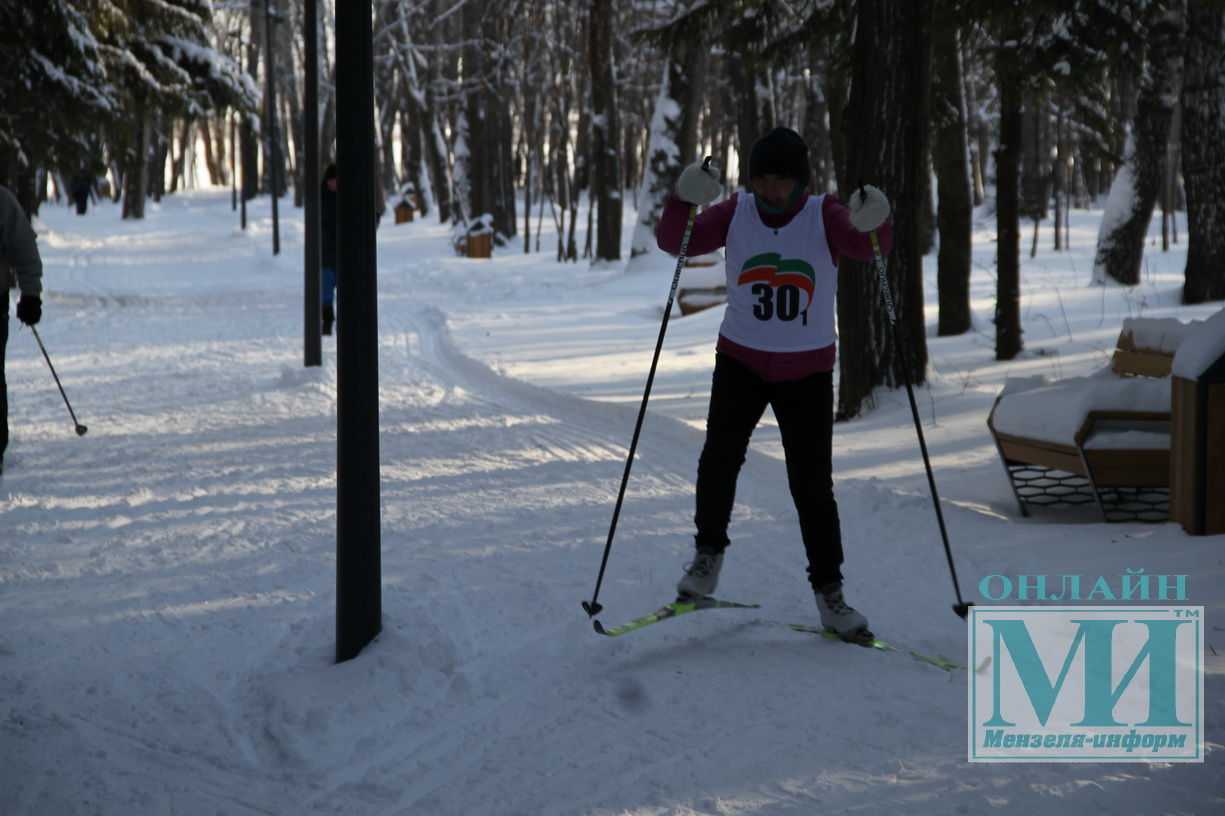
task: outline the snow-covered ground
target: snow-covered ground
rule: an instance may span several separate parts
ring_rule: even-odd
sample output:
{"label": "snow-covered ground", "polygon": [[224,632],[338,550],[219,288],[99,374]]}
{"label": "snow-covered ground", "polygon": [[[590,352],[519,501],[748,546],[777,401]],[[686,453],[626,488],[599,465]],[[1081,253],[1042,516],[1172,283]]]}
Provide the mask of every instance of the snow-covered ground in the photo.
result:
{"label": "snow-covered ground", "polygon": [[[455,258],[445,228],[427,220],[379,228],[383,634],[355,660],[334,666],[335,371],[333,338],[325,338],[323,367],[302,367],[301,212],[281,206],[283,254],[272,258],[267,200],[252,202],[252,226],[243,233],[222,189],[169,196],[141,222],[124,222],[106,202],[83,217],[49,203],[38,224],[47,277],[42,336],[87,435],[78,438],[30,331],[12,323],[7,365],[12,435],[0,492],[0,786],[4,812],[25,816],[313,814],[739,816],[743,814],[1215,814],[1225,809],[1225,536],[1190,538],[1175,524],[1101,524],[1090,507],[1020,518],[984,421],[1007,376],[1085,376],[1105,364],[1125,316],[1206,318],[1221,306],[1181,307],[1177,301],[1185,249],[1150,249],[1141,286],[1129,289],[1088,285],[1100,211],[1073,214],[1072,250],[1023,259],[1024,356],[1002,364],[992,356],[993,248],[989,222],[975,235],[975,333],[935,338],[934,257],[927,287],[931,381],[917,393],[966,600],[988,575],[1187,575],[1187,603],[1206,606],[1205,761],[1201,764],[971,764],[966,761],[967,677],[891,653],[856,648],[759,622],[763,619],[816,622],[775,430],[766,414],[742,476],[720,596],[762,603],[761,611],[706,611],[613,640],[595,635],[579,603],[590,598],[672,270],[669,258],[653,255],[632,265],[555,264],[549,233],[542,253],[524,254],[518,241],[487,262]],[[967,626],[959,619],[904,393],[882,390],[872,413],[835,429],[836,480],[846,542],[848,596],[886,641],[965,663]],[[667,601],[690,548],[692,494],[718,319],[718,309],[673,320],[601,597],[605,624],[630,619]]]}

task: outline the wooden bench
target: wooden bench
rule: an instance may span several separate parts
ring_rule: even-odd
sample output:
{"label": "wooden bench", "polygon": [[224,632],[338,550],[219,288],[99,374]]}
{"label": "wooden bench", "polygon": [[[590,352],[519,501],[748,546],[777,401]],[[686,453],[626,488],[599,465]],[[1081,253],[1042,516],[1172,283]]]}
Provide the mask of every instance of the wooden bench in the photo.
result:
{"label": "wooden bench", "polygon": [[727,293],[724,274],[722,270],[723,256],[718,251],[686,259],[685,268],[678,290],[677,301],[682,316],[686,316],[727,303]]}
{"label": "wooden bench", "polygon": [[1010,379],[993,406],[987,421],[1022,515],[1028,516],[1031,506],[1096,503],[1106,521],[1168,521],[1170,509],[1170,366],[1186,325],[1174,320],[1137,319],[1125,321],[1109,370],[1094,375],[1050,382],[1040,378]]}

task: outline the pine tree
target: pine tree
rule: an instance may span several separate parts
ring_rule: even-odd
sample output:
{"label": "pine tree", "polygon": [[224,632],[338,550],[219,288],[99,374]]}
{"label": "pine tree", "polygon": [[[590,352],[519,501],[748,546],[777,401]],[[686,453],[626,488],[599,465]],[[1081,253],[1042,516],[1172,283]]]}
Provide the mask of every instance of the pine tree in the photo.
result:
{"label": "pine tree", "polygon": [[107,136],[113,150],[118,151],[123,176],[125,217],[143,218],[145,196],[149,190],[154,129],[171,117],[201,117],[216,108],[228,106],[247,111],[256,110],[261,94],[233,60],[217,52],[210,43],[211,4],[206,0],[115,0],[105,6],[94,27],[103,63],[121,104],[118,112],[110,119]]}
{"label": "pine tree", "polygon": [[20,0],[0,0],[0,121],[0,178],[5,179],[29,214],[37,213],[40,201],[35,188],[36,171],[51,167],[72,173],[84,168],[95,170],[101,163],[100,133],[103,126],[117,111],[121,102],[103,68],[87,4],[78,0],[48,0],[35,4]]}

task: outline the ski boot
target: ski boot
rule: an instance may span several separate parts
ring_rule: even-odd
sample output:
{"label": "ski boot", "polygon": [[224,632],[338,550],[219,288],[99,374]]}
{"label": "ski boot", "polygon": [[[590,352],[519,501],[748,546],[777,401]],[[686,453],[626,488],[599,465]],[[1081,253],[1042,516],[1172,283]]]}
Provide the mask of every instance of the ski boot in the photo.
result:
{"label": "ski boot", "polygon": [[870,643],[874,636],[869,629],[867,618],[845,603],[841,582],[834,582],[822,586],[815,596],[821,622],[827,632],[837,633],[843,640],[863,645]]}
{"label": "ski boot", "polygon": [[685,574],[677,585],[677,602],[690,602],[710,596],[715,590],[725,554],[699,548],[695,552],[694,560],[685,565]]}

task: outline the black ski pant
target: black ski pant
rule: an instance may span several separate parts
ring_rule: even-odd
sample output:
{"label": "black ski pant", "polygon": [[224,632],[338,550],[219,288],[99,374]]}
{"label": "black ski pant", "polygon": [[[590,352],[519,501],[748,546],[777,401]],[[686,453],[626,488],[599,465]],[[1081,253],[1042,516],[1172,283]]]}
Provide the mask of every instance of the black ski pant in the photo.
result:
{"label": "black ski pant", "polygon": [[734,501],[737,477],[744,462],[750,438],[767,405],[771,406],[780,429],[790,490],[798,513],[801,533],[807,556],[809,579],[814,588],[842,580],[841,567],[843,556],[838,511],[833,492],[832,472],[833,372],[824,372],[785,382],[770,382],[759,377],[734,358],[721,353],[716,356],[705,443],[699,462],[696,492],[696,546],[720,553],[730,544],[727,533]]}

